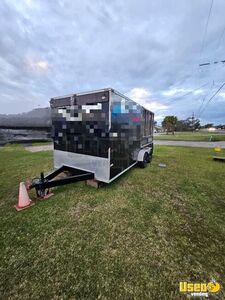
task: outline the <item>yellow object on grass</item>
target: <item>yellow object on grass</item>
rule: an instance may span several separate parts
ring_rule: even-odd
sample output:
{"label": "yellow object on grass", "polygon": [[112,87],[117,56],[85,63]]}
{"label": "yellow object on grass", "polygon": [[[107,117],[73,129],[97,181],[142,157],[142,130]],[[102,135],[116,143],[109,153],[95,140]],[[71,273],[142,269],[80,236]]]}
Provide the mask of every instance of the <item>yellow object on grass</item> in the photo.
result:
{"label": "yellow object on grass", "polygon": [[219,147],[215,147],[214,150],[216,152],[221,152],[222,149]]}

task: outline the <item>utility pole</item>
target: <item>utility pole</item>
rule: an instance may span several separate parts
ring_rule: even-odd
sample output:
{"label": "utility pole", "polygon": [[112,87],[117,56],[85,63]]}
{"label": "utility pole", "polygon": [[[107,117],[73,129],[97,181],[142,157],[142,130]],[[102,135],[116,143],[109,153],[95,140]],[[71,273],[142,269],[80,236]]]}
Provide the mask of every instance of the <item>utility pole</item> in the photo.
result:
{"label": "utility pole", "polygon": [[194,131],[194,124],[195,116],[194,118],[194,113],[193,111],[191,119],[192,127],[192,131]]}

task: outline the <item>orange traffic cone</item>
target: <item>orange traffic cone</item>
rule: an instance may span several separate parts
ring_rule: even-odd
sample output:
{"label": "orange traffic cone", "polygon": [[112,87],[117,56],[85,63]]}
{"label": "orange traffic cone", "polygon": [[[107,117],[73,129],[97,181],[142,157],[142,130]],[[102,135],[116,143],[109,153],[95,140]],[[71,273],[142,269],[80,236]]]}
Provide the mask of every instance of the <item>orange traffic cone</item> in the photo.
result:
{"label": "orange traffic cone", "polygon": [[19,193],[18,204],[14,206],[18,212],[19,211],[25,209],[29,207],[34,204],[30,199],[24,182],[20,182],[19,191]]}

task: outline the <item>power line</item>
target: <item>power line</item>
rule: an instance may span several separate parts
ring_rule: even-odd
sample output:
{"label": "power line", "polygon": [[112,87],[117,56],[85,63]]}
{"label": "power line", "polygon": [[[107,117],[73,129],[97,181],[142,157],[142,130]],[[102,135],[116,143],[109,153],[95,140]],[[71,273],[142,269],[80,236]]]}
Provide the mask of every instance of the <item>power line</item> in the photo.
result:
{"label": "power line", "polygon": [[202,88],[208,84],[208,82],[199,87],[181,96],[182,97],[184,97],[190,94],[191,94],[196,91]]}
{"label": "power line", "polygon": [[[207,94],[203,97],[202,102],[198,110],[197,115],[197,117],[200,113],[205,101],[207,97]],[[209,93],[210,94],[212,89],[214,85],[214,80],[213,80]]]}
{"label": "power line", "polygon": [[222,34],[220,36],[218,40],[218,43],[216,48],[218,49],[220,46],[221,42],[223,39],[223,38],[225,31],[225,25],[222,31]]}
{"label": "power line", "polygon": [[201,112],[200,116],[199,117],[201,116],[203,112],[206,108],[207,106],[210,102],[219,92],[224,86],[225,85],[225,81],[219,88],[210,98]]}
{"label": "power line", "polygon": [[[221,63],[224,64],[225,62],[225,60],[219,60],[221,61],[216,60],[216,52],[215,50],[215,53],[214,61],[210,62],[203,63],[199,64],[199,67],[211,65],[215,64],[213,65],[215,66]],[[205,101],[207,97],[207,95],[205,95],[202,100],[202,102],[198,110],[198,111],[197,115],[201,116],[202,113],[205,109],[209,102],[206,105],[203,109]],[[225,24],[220,35],[219,36],[217,44],[216,49],[219,49],[221,42],[222,42],[225,31]],[[208,94],[210,94],[214,85],[214,81],[213,79],[213,83]]]}
{"label": "power line", "polygon": [[208,26],[211,14],[213,3],[214,0],[211,0],[211,3],[208,15],[206,24],[204,33],[202,42],[202,46],[201,47],[199,59],[201,59],[202,53],[205,45],[205,41],[208,29]]}
{"label": "power line", "polygon": [[[201,59],[201,57],[204,49],[206,37],[207,35],[208,27],[211,14],[213,5],[213,1],[215,0],[211,0],[211,4],[209,10],[206,23],[205,26],[205,28],[202,41],[201,48],[200,47],[199,62]],[[195,81],[196,83],[199,76],[198,71],[199,71],[200,63],[199,64],[199,65],[197,69],[196,70],[197,75]],[[205,100],[206,99],[203,99],[203,103]]]}
{"label": "power line", "polygon": [[179,99],[187,96],[194,93],[196,91],[202,88],[208,84],[209,82],[206,83],[197,88],[192,90],[193,91],[188,92],[185,94],[178,96],[177,96],[172,99],[178,100]]}
{"label": "power line", "polygon": [[[216,60],[216,56],[215,54],[214,61],[210,62],[200,63],[199,65],[200,67],[212,64],[225,63],[225,60]],[[216,48],[216,50],[219,49],[221,42],[222,42],[225,31],[225,24],[222,30],[222,32],[219,37],[218,40]]]}
{"label": "power line", "polygon": [[[210,102],[218,93],[223,87],[225,83],[224,82],[219,88],[208,101],[204,108],[204,104],[207,97],[207,94],[202,100],[202,102],[200,106],[198,111],[199,117],[200,117]],[[219,60],[221,61],[216,60],[216,55],[215,55],[214,59],[214,61],[210,62],[203,63],[199,64],[199,67],[210,65],[218,65],[218,63],[220,63],[224,64],[225,62],[225,60]],[[225,24],[220,35],[218,39],[216,50],[220,47],[221,42],[222,42],[225,31]],[[213,4],[213,0],[212,0],[210,8],[206,25],[205,34],[206,35],[207,30],[210,16],[211,14]],[[202,50],[203,50],[205,42],[205,35],[204,37],[202,46]],[[210,94],[214,85],[214,81],[213,79],[213,83],[210,89],[209,94]],[[216,51],[215,52],[215,53],[216,54]]]}

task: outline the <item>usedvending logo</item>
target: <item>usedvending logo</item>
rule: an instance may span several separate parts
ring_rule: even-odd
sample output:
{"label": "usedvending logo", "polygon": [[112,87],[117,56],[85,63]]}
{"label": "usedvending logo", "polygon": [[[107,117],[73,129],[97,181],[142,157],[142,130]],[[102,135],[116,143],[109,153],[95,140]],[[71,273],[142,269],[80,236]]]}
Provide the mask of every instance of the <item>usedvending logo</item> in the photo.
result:
{"label": "usedvending logo", "polygon": [[180,282],[179,289],[180,292],[183,293],[190,294],[191,296],[202,297],[208,297],[210,293],[217,293],[219,292],[221,288],[220,283],[216,282],[215,280],[211,280],[211,281],[207,283],[205,282],[201,283],[197,282],[198,283],[188,282]]}

